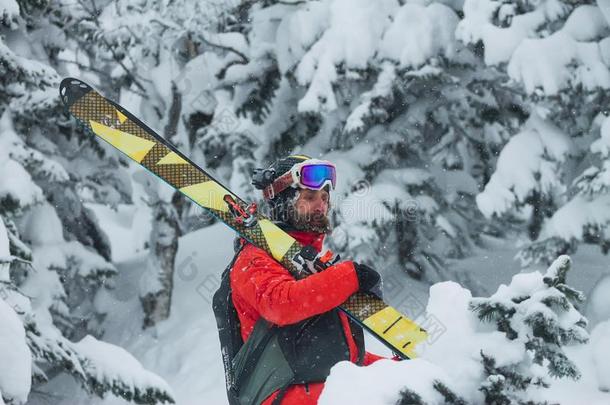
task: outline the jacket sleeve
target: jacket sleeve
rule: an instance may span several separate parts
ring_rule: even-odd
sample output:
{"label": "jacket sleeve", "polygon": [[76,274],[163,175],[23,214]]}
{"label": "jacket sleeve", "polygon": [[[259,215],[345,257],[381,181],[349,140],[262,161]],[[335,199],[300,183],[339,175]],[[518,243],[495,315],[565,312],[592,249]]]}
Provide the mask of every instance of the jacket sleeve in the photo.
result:
{"label": "jacket sleeve", "polygon": [[280,326],[289,325],[328,311],[342,304],[350,296],[358,290],[358,281],[353,263],[348,261],[337,264],[326,269],[322,272],[311,275],[298,281],[280,264],[270,257],[263,251],[251,245],[247,245],[234,264],[232,274],[233,280],[232,284],[238,295],[242,299],[268,321]]}

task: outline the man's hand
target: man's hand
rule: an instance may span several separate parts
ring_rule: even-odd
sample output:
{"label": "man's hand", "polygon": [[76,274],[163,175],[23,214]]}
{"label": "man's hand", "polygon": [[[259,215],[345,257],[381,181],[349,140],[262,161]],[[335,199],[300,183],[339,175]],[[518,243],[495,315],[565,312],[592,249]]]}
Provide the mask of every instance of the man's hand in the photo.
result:
{"label": "man's hand", "polygon": [[369,266],[355,262],[353,262],[358,279],[359,283],[359,290],[366,293],[370,294],[382,299],[382,281],[381,277],[379,273]]}

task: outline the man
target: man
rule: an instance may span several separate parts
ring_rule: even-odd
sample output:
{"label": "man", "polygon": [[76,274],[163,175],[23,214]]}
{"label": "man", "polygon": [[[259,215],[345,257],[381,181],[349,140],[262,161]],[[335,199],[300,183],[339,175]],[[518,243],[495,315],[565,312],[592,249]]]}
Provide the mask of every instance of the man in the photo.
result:
{"label": "man", "polygon": [[[336,308],[358,291],[380,294],[380,275],[370,267],[349,261],[338,263],[298,280],[264,251],[250,244],[243,243],[229,270],[229,307],[234,307],[239,325],[237,339],[239,348],[229,344],[223,336],[227,329],[236,329],[235,325],[222,324],[225,315],[219,315],[217,309],[224,309],[215,296],[215,305],[227,375],[229,397],[231,404],[296,405],[316,404],[331,367],[339,361],[349,361],[366,366],[382,357],[365,352],[363,330]],[[330,230],[328,215],[330,204],[330,192],[335,186],[335,167],[331,162],[315,160],[300,154],[279,160],[265,170],[259,170],[254,183],[263,193],[271,210],[270,217],[283,229],[302,244],[312,246],[317,252],[321,251],[325,236]]]}

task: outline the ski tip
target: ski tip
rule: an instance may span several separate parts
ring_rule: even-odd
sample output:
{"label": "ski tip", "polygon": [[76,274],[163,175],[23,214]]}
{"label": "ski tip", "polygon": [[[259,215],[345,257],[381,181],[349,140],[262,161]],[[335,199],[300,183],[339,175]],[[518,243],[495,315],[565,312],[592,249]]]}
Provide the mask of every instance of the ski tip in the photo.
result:
{"label": "ski tip", "polygon": [[71,107],[74,103],[84,95],[93,89],[88,84],[78,79],[69,77],[62,80],[59,87],[60,97],[62,101],[67,108]]}

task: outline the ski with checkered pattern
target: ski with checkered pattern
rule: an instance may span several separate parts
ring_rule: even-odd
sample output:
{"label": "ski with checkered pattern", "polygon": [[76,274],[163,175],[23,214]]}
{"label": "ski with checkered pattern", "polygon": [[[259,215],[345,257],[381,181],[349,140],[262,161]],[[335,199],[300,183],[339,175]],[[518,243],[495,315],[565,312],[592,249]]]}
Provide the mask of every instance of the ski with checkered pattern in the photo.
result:
{"label": "ski with checkered pattern", "polygon": [[[205,170],[199,167],[166,140],[132,114],[116,103],[104,97],[90,86],[78,79],[66,78],[60,83],[60,97],[66,108],[86,129],[116,148],[222,221],[251,243],[265,251],[296,276],[300,272],[292,260],[303,248],[301,244],[257,211],[255,206],[247,204],[216,180]],[[427,339],[427,333],[414,322],[378,298],[362,293],[355,293],[339,308],[383,343],[404,358],[414,358],[415,346]]]}

